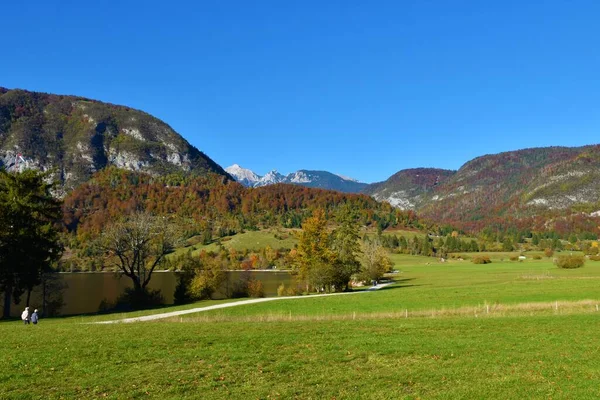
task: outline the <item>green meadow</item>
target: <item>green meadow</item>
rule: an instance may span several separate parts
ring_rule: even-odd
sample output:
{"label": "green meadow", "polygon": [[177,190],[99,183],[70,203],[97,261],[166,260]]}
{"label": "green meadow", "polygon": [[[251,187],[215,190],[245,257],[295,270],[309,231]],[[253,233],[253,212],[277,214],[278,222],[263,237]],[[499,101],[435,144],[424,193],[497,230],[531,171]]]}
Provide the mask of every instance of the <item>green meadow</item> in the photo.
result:
{"label": "green meadow", "polygon": [[234,249],[239,251],[247,249],[251,251],[262,249],[268,246],[274,249],[292,249],[298,242],[294,229],[272,229],[270,230],[248,231],[231,236],[227,236],[206,245],[202,244],[200,235],[189,238],[185,247],[178,248],[170,257],[176,256],[191,250],[193,255],[197,255],[202,251],[219,251],[220,245],[228,249]]}
{"label": "green meadow", "polygon": [[[558,270],[549,259],[494,262],[478,266],[467,260],[452,260],[442,263],[433,258],[393,255],[397,272],[390,277],[396,283],[376,291],[317,298],[289,299],[185,315],[180,317],[143,323],[96,325],[90,322],[175,310],[174,306],[154,311],[86,317],[42,319],[38,326],[23,326],[20,321],[1,322],[0,371],[0,399],[139,398],[174,399],[366,399],[520,399],[524,398],[591,399],[600,398],[600,367],[598,333],[600,326],[600,262],[588,261],[582,269]],[[218,302],[207,301],[178,308],[200,307]]]}

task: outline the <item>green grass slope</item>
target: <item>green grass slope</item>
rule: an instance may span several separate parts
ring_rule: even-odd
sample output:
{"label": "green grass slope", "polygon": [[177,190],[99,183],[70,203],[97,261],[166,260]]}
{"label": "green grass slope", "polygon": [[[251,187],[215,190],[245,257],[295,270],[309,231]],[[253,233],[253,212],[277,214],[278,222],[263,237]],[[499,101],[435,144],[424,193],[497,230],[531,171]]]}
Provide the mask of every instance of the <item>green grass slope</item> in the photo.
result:
{"label": "green grass slope", "polygon": [[0,360],[0,399],[112,398],[197,399],[299,398],[374,399],[451,399],[460,398],[517,399],[558,398],[591,399],[600,397],[597,333],[600,323],[596,306],[600,301],[600,263],[589,261],[581,270],[559,270],[546,260],[507,261],[478,266],[467,261],[437,262],[430,258],[395,255],[398,285],[372,292],[311,299],[295,299],[238,307],[159,322],[105,325],[86,324],[107,316],[43,319],[38,326],[25,326],[19,321],[0,322]]}

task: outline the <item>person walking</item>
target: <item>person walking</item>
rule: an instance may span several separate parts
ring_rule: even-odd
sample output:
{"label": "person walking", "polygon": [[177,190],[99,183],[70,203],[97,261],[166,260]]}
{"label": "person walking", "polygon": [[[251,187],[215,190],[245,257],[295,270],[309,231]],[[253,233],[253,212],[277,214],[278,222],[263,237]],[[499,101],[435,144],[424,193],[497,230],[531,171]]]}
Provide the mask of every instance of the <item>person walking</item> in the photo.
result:
{"label": "person walking", "polygon": [[31,321],[35,326],[38,322],[38,311],[39,310],[35,309],[31,316]]}
{"label": "person walking", "polygon": [[25,324],[29,324],[30,322],[29,307],[25,307],[25,309],[21,315],[21,318],[24,323]]}

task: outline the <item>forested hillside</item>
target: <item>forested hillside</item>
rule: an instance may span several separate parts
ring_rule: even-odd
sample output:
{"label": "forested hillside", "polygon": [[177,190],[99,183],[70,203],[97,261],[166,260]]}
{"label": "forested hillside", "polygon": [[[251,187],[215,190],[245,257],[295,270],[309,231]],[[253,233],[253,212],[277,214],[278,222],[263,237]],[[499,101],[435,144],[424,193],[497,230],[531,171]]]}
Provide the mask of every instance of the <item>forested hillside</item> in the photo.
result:
{"label": "forested hillside", "polygon": [[269,226],[300,227],[303,220],[318,208],[325,210],[328,220],[333,223],[348,217],[352,218],[359,224],[377,226],[383,229],[389,226],[420,227],[414,212],[395,209],[386,203],[380,203],[365,195],[349,194],[294,185],[280,184],[257,188],[248,188],[217,174],[198,176],[175,174],[156,176],[113,168],[108,168],[95,174],[90,181],[79,186],[65,198],[63,208],[66,228],[84,238],[98,234],[108,222],[135,211],[148,211],[154,214],[174,219],[188,230],[188,236],[209,230],[216,237],[233,234],[245,229],[256,229]]}
{"label": "forested hillside", "polygon": [[67,190],[89,179],[93,173],[111,165],[127,169],[158,174],[183,171],[199,174],[210,172],[228,176],[224,170],[207,156],[191,145],[168,125],[149,114],[123,106],[119,106],[75,96],[65,96],[0,88],[0,165],[10,169],[35,168],[54,171],[56,180]]}
{"label": "forested hillside", "polygon": [[598,220],[596,211],[600,210],[600,146],[595,145],[575,148],[555,147],[527,149],[479,157],[468,162],[455,173],[429,169],[420,169],[400,171],[385,182],[367,188],[375,198],[388,201],[401,208],[415,210],[420,216],[440,224],[447,224],[472,232],[478,232],[487,227],[499,229],[510,227],[525,228],[538,231],[555,230],[559,232],[578,231],[598,231]]}

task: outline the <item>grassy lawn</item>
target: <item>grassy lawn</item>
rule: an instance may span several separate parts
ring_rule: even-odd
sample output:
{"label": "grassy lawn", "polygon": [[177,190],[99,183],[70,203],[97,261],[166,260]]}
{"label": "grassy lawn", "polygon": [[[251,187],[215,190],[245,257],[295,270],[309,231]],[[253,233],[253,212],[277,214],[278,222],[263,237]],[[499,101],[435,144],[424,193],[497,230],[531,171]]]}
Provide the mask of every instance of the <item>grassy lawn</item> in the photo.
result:
{"label": "grassy lawn", "polygon": [[[18,321],[0,322],[0,361],[0,399],[112,398],[203,399],[324,399],[418,399],[521,399],[540,398],[591,399],[600,398],[600,370],[598,332],[600,328],[600,314],[594,306],[600,302],[600,262],[587,262],[583,269],[561,271],[546,259],[476,265],[468,261],[440,262],[430,258],[394,255],[397,284],[374,292],[309,299],[294,299],[237,307],[161,321],[131,324],[93,325],[85,322],[142,315],[146,312],[107,316],[42,319],[38,326],[24,326]],[[181,307],[188,308],[217,303],[205,302]],[[540,309],[527,305],[544,304]],[[160,311],[176,310],[173,306]]]}
{"label": "grassy lawn", "polygon": [[238,399],[259,398],[351,398],[356,399],[437,398],[441,399],[470,398],[500,399],[541,398],[593,399],[600,397],[597,331],[600,327],[597,315],[543,316],[477,319],[473,318],[388,320],[249,323],[227,322],[212,324],[161,322],[109,326],[66,324],[44,321],[43,325],[24,327],[17,323],[0,323],[3,345],[0,350],[3,367],[0,371],[0,398],[158,398]]}
{"label": "grassy lawn", "polygon": [[[246,249],[253,250],[258,250],[268,246],[274,249],[292,249],[296,245],[298,241],[293,230],[264,230],[262,231],[248,231],[220,239],[220,243],[227,249],[232,248],[236,250],[242,250]],[[188,240],[189,246],[178,248],[170,257],[184,253],[191,250],[193,255],[199,254],[202,250],[209,251],[218,251],[219,247],[218,242],[214,240],[212,244],[205,245],[198,243],[199,237],[193,237]]]}
{"label": "grassy lawn", "polygon": [[[403,255],[392,255],[398,273],[393,275],[398,284],[380,291],[358,295],[304,299],[251,305],[243,308],[231,308],[203,313],[203,318],[213,317],[217,319],[256,316],[291,316],[354,314],[419,312],[429,310],[446,311],[463,307],[510,305],[535,302],[574,302],[589,299],[600,299],[600,262],[588,261],[584,268],[572,270],[560,270],[546,259],[521,262],[505,261],[482,265],[478,265],[466,260],[462,261],[454,260],[442,263],[432,258]],[[193,318],[193,314],[186,317]]]}

